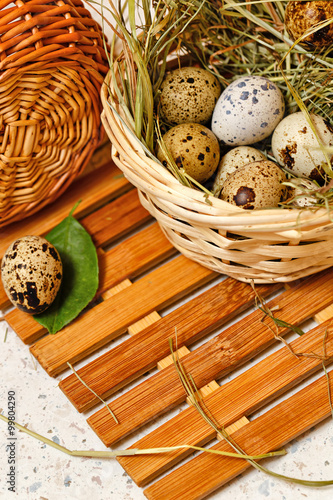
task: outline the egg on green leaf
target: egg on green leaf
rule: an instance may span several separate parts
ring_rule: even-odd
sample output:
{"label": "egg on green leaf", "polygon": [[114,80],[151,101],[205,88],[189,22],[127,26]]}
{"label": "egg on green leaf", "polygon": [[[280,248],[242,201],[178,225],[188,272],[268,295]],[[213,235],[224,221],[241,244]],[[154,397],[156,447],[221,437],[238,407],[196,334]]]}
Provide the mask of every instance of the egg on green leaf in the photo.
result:
{"label": "egg on green leaf", "polygon": [[62,264],[60,256],[56,248],[45,239],[39,236],[28,235],[15,240],[6,251],[2,260],[1,269],[1,275],[4,288],[9,299],[18,309],[31,314],[39,314],[46,310],[54,300],[60,287],[62,279]]}

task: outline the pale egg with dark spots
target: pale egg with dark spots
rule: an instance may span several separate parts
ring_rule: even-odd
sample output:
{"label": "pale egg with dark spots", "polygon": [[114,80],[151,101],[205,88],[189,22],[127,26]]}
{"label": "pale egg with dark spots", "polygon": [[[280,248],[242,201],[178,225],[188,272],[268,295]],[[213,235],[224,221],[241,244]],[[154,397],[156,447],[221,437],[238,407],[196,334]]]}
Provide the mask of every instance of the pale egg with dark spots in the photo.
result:
{"label": "pale egg with dark spots", "polygon": [[[327,163],[326,157],[320,146],[311,126],[315,128],[317,135],[323,146],[333,147],[333,127],[319,115],[310,114],[311,125],[303,113],[304,112],[297,112],[287,116],[279,123],[274,132],[272,138],[272,151],[275,158],[279,164],[291,172],[297,177],[309,178],[316,181],[322,185],[325,181],[325,174],[323,168],[323,164]],[[333,156],[332,152],[327,151],[327,157],[331,162]]]}
{"label": "pale egg with dark spots", "polygon": [[212,189],[214,196],[218,196],[220,192],[222,186],[226,179],[235,171],[250,163],[257,161],[266,160],[266,156],[259,150],[249,146],[239,146],[232,149],[222,156],[217,170]]}
{"label": "pale egg with dark spots", "polygon": [[220,150],[218,141],[214,134],[205,126],[195,123],[181,124],[173,127],[163,135],[163,147],[159,146],[157,153],[158,158],[166,167],[168,163],[167,156],[163,150],[165,147],[179,169],[183,168],[188,175],[198,182],[202,183],[209,179],[215,171],[218,165],[220,157]]}
{"label": "pale egg with dark spots", "polygon": [[38,314],[46,310],[54,300],[60,287],[62,279],[62,264],[60,256],[55,247],[41,236],[28,235],[15,240],[6,251],[1,264],[1,272],[2,282],[7,295],[10,300],[18,309],[31,314]]}
{"label": "pale egg with dark spots", "polygon": [[293,195],[293,204],[299,207],[310,207],[316,205],[321,200],[316,197],[315,193],[320,189],[318,185],[308,179],[296,178],[298,179],[293,179],[293,183],[295,187]]}
{"label": "pale egg with dark spots", "polygon": [[284,98],[278,86],[265,77],[257,76],[246,76],[238,79],[231,83],[222,93],[218,100],[213,113],[211,129],[223,145],[231,146],[250,145],[263,140],[271,134],[284,115],[285,107]]}
{"label": "pale egg with dark spots", "polygon": [[314,30],[302,39],[299,43],[309,49],[320,49],[332,46],[333,42],[333,24],[329,23],[321,27],[317,23],[323,23],[333,18],[333,1],[312,0],[310,1],[290,1],[287,5],[285,12],[285,26],[288,33],[295,42],[309,31],[307,30]]}
{"label": "pale egg with dark spots", "polygon": [[221,199],[241,208],[251,210],[257,209],[278,207],[279,203],[285,199],[287,190],[283,184],[286,180],[286,176],[279,166],[268,160],[251,163],[239,169],[229,176],[223,185],[220,195]]}
{"label": "pale egg with dark spots", "polygon": [[174,70],[167,74],[159,89],[161,90],[159,103],[161,117],[168,123],[173,125],[192,122],[204,124],[208,122],[213,112],[217,100],[221,93],[221,87],[217,78],[210,72],[202,68],[190,67],[186,67]]}

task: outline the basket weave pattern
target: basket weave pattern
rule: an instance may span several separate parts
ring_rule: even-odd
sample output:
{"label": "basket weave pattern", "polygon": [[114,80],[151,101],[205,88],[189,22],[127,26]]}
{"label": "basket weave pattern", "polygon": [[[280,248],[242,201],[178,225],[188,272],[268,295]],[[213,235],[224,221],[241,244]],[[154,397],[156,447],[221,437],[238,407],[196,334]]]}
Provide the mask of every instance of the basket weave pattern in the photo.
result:
{"label": "basket weave pattern", "polygon": [[120,107],[115,110],[109,105],[109,91],[116,97],[109,73],[102,88],[102,98],[103,108],[102,119],[106,131],[112,143],[112,158],[129,180],[138,188],[142,205],[156,218],[167,237],[178,250],[189,258],[220,273],[228,275],[242,281],[258,283],[287,282],[318,272],[333,265],[333,224],[330,213],[325,208],[309,209],[272,209],[247,211],[212,196],[208,200],[203,192],[184,186],[165,168],[157,161],[148,156],[128,125]]}
{"label": "basket weave pattern", "polygon": [[36,0],[26,1],[18,0],[14,3],[5,0],[0,3],[0,225],[4,225],[32,214],[59,196],[83,169],[102,138],[102,128],[100,118],[101,107],[99,93],[108,66],[100,27],[80,0],[66,0],[54,1]]}

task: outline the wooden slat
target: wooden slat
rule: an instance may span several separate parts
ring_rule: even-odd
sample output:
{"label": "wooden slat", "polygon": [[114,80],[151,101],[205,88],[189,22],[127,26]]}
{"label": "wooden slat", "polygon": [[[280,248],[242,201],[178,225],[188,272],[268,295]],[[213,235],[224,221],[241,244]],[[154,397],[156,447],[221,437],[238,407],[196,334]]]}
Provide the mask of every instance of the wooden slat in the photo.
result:
{"label": "wooden slat", "polygon": [[[188,260],[184,256],[180,256],[156,269],[113,297],[97,305],[79,317],[70,325],[66,327],[55,335],[45,337],[31,347],[31,351],[43,367],[53,377],[67,368],[67,361],[75,363],[106,344],[116,337],[125,332],[128,326],[155,310],[162,309],[198,287],[208,282],[215,277],[216,273]],[[104,318],[98,323],[95,318]],[[169,279],[174,284],[171,288]]]}
{"label": "wooden slat", "polygon": [[[298,358],[292,355],[287,347],[283,348],[270,355],[231,381],[225,384],[204,399],[207,409],[222,426],[226,426],[243,416],[249,415],[289,389],[316,371],[322,368],[322,361],[315,356]],[[195,408],[189,407],[173,418],[134,444],[134,448],[149,448],[169,446],[176,446],[182,444],[201,445],[206,443],[215,437],[215,431],[202,418]],[[134,459],[138,457],[120,457],[119,461],[126,471],[138,485],[146,484],[190,453],[189,451],[180,450],[163,455],[152,455],[141,461]],[[323,341],[326,330],[328,331],[326,342],[326,354],[333,362],[333,331],[330,321],[322,324],[290,343],[291,348],[298,353],[316,353],[321,357],[323,353]]]}
{"label": "wooden slat", "polygon": [[80,222],[92,237],[93,241],[96,246],[104,246],[112,242],[126,234],[131,230],[135,229],[147,221],[152,218],[145,208],[144,209],[139,200],[136,188],[131,190],[93,213],[80,220]]}
{"label": "wooden slat", "polygon": [[[218,383],[214,380],[212,381],[201,388],[195,393],[196,399],[199,401],[215,390],[216,390],[220,387]],[[189,395],[186,399],[187,404],[193,404],[192,399]]]}
{"label": "wooden slat", "polygon": [[132,285],[132,283],[129,279],[125,279],[118,284],[109,289],[102,294],[102,298],[105,300],[106,300]]}
{"label": "wooden slat", "polygon": [[81,177],[86,175],[91,172],[95,171],[102,166],[109,162],[111,155],[111,145],[110,141],[108,137],[104,137],[102,142],[99,146],[95,151],[81,175]]}
{"label": "wooden slat", "polygon": [[132,188],[119,169],[111,162],[93,172],[76,180],[66,192],[53,203],[47,206],[32,216],[20,221],[1,228],[0,251],[0,257],[2,257],[5,251],[13,240],[19,235],[34,234],[42,235],[48,232],[68,215],[75,204],[80,200],[82,200],[75,212],[75,216],[79,219],[101,206]]}
{"label": "wooden slat", "polygon": [[[100,274],[99,281],[99,286],[97,296],[101,295],[110,288],[121,282],[126,278],[130,279],[135,277],[142,273],[176,252],[175,248],[171,244],[164,236],[157,223],[155,223],[106,252],[99,252],[99,268]],[[45,331],[34,319],[18,309],[14,309],[6,315],[5,319],[13,329],[17,333],[24,343],[32,343],[44,335]],[[147,245],[150,249],[147,253]]]}
{"label": "wooden slat", "polygon": [[[241,365],[266,348],[274,342],[274,331],[275,326],[271,320],[267,319],[263,322],[263,314],[260,310],[256,310],[217,335],[211,340],[183,358],[184,367],[193,375],[197,388],[202,387],[212,380],[220,378]],[[163,413],[185,400],[185,394],[173,366],[154,375],[113,401],[110,406],[116,415],[120,423],[116,424],[104,408],[89,417],[88,422],[103,442],[109,446],[151,420],[155,415]],[[267,304],[272,309],[279,308],[275,313],[276,317],[284,321],[297,325],[309,318],[331,301],[331,292],[333,285],[333,270],[307,278],[298,285],[286,291]],[[289,329],[285,327],[279,330],[280,335],[284,335]]]}
{"label": "wooden slat", "polygon": [[12,305],[11,304],[11,303],[7,296],[5,292],[1,280],[0,283],[0,310],[4,309]]}
{"label": "wooden slat", "polygon": [[[225,428],[225,430],[227,434],[231,434],[235,432],[239,429],[243,427],[249,423],[249,420],[246,418],[248,417],[243,416],[238,420],[232,424],[231,424]],[[218,434],[217,439],[219,439],[221,441],[224,439],[221,434]]]}
{"label": "wooden slat", "polygon": [[176,250],[166,238],[160,228],[156,221],[153,224],[135,234],[116,246],[105,252],[103,267],[103,272],[100,277],[99,293],[103,293],[104,291],[127,278],[131,280],[146,271],[152,268],[167,258],[175,254]]}
{"label": "wooden slat", "polygon": [[[157,370],[161,370],[173,364],[173,354],[171,354],[160,360],[157,364]],[[189,350],[186,346],[183,346],[178,349],[174,353],[175,356],[180,359],[191,352]]]}
{"label": "wooden slat", "polygon": [[[120,388],[149,370],[155,367],[158,361],[170,353],[168,338],[175,338],[176,330],[178,347],[191,344],[233,318],[238,313],[243,311],[254,303],[255,297],[254,291],[249,284],[238,282],[232,278],[227,278],[173,311],[140,333],[140,337],[130,338],[77,371],[89,387],[99,394],[99,396],[105,398]],[[79,411],[83,411],[100,402],[73,374],[60,382],[60,386],[66,395]],[[266,285],[257,288],[264,297],[277,290],[283,285]],[[105,415],[101,421],[103,428]],[[108,427],[108,418],[104,424]]]}
{"label": "wooden slat", "polygon": [[[232,439],[247,453],[251,455],[259,455],[280,449],[287,443],[331,415],[331,410],[328,397],[328,383],[325,375],[311,384],[287,399],[245,426],[232,434]],[[245,461],[216,455],[205,452],[199,455],[149,487],[143,492],[149,500],[198,500],[205,497],[251,467],[249,463]],[[224,441],[210,448],[215,451],[235,451]],[[333,374],[332,370],[329,374],[330,386],[330,391],[333,392]]]}
{"label": "wooden slat", "polygon": [[136,335],[141,332],[146,328],[150,326],[155,323],[161,319],[161,316],[156,312],[158,311],[153,311],[153,312],[143,318],[137,322],[133,324],[128,327],[128,333],[131,335]]}
{"label": "wooden slat", "polygon": [[323,310],[319,312],[315,315],[314,319],[317,323],[321,323],[329,319],[333,318],[333,304],[331,304]]}

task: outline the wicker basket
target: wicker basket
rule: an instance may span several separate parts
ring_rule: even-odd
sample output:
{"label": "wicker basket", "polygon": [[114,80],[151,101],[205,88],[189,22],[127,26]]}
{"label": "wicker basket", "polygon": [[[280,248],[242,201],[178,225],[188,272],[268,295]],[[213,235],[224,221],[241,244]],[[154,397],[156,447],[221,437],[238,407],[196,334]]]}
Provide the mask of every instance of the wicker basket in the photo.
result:
{"label": "wicker basket", "polygon": [[[247,211],[212,196],[207,200],[203,192],[184,186],[165,168],[159,163],[148,157],[135,135],[129,132],[125,117],[120,118],[108,104],[109,92],[113,91],[110,74],[108,74],[101,90],[103,108],[102,119],[105,129],[112,143],[112,158],[132,184],[138,188],[142,205],[146,208],[159,223],[166,236],[179,251],[187,257],[209,268],[242,281],[258,283],[288,282],[320,271],[333,265],[333,225],[330,213],[325,209],[278,209]],[[121,108],[116,111],[121,115]]]}
{"label": "wicker basket", "polygon": [[0,126],[1,142],[0,165],[0,227],[32,214],[59,196],[83,169],[103,136],[100,118],[101,105],[99,93],[108,66],[100,27],[80,0],[62,0],[56,1],[36,0],[26,1],[18,0],[13,3],[9,1],[2,2],[0,14]]}
{"label": "wicker basket", "polygon": [[[151,20],[148,16],[142,28],[142,38],[140,44],[134,45],[137,34],[128,41],[124,36],[123,52],[115,59],[113,71],[108,73],[101,91],[103,108],[102,121],[112,144],[112,158],[133,185],[138,188],[142,204],[159,223],[166,236],[179,251],[187,257],[211,269],[243,281],[257,283],[288,282],[320,271],[333,265],[333,219],[329,209],[319,207],[245,210],[212,196],[208,196],[203,191],[185,186],[146,149],[138,139],[134,130],[141,118],[131,121],[134,105],[138,98],[136,91],[137,72],[143,80],[146,75],[135,62],[140,56],[142,61],[146,61],[146,49],[150,44],[149,33],[154,32],[158,41],[172,40],[174,45],[169,45],[167,59],[163,54],[159,60],[162,76],[166,63],[169,70],[174,65],[187,66],[180,57],[192,57],[197,62],[206,59],[195,52],[208,45],[207,54],[211,65],[217,45],[210,46],[207,24],[203,29],[204,43],[194,44],[199,23],[195,17],[199,11],[197,2],[182,2],[186,7],[193,6],[193,11],[179,26],[175,20],[175,12],[179,13],[178,21],[185,12],[173,2],[169,10],[165,7],[165,27],[158,16],[163,10],[157,12],[155,25],[150,26]],[[254,22],[253,10],[258,2],[248,3],[229,0],[206,2],[216,10],[226,4],[234,10],[230,18],[213,16],[216,31],[222,36],[222,31],[228,23],[238,19],[234,14],[241,14],[246,29]],[[285,29],[277,12],[269,2],[265,11],[271,13],[271,21],[280,31]],[[271,27],[267,22],[268,30],[263,33],[262,24],[253,24],[253,37],[262,32],[266,44]],[[157,91],[152,89],[161,78],[152,62],[149,68],[155,79],[147,99]],[[192,29],[179,38],[179,29],[187,29],[192,13],[194,19]],[[249,17],[244,18],[247,7],[251,10]],[[132,90],[132,102],[128,96],[128,87]],[[205,13],[199,12],[202,18],[209,12],[209,8]],[[163,6],[168,6],[170,2],[162,2]],[[237,33],[242,29],[235,25]],[[275,65],[275,53],[271,60]],[[160,2],[153,4],[159,9]],[[142,97],[142,86],[138,93]],[[182,53],[182,42],[185,48]]]}

